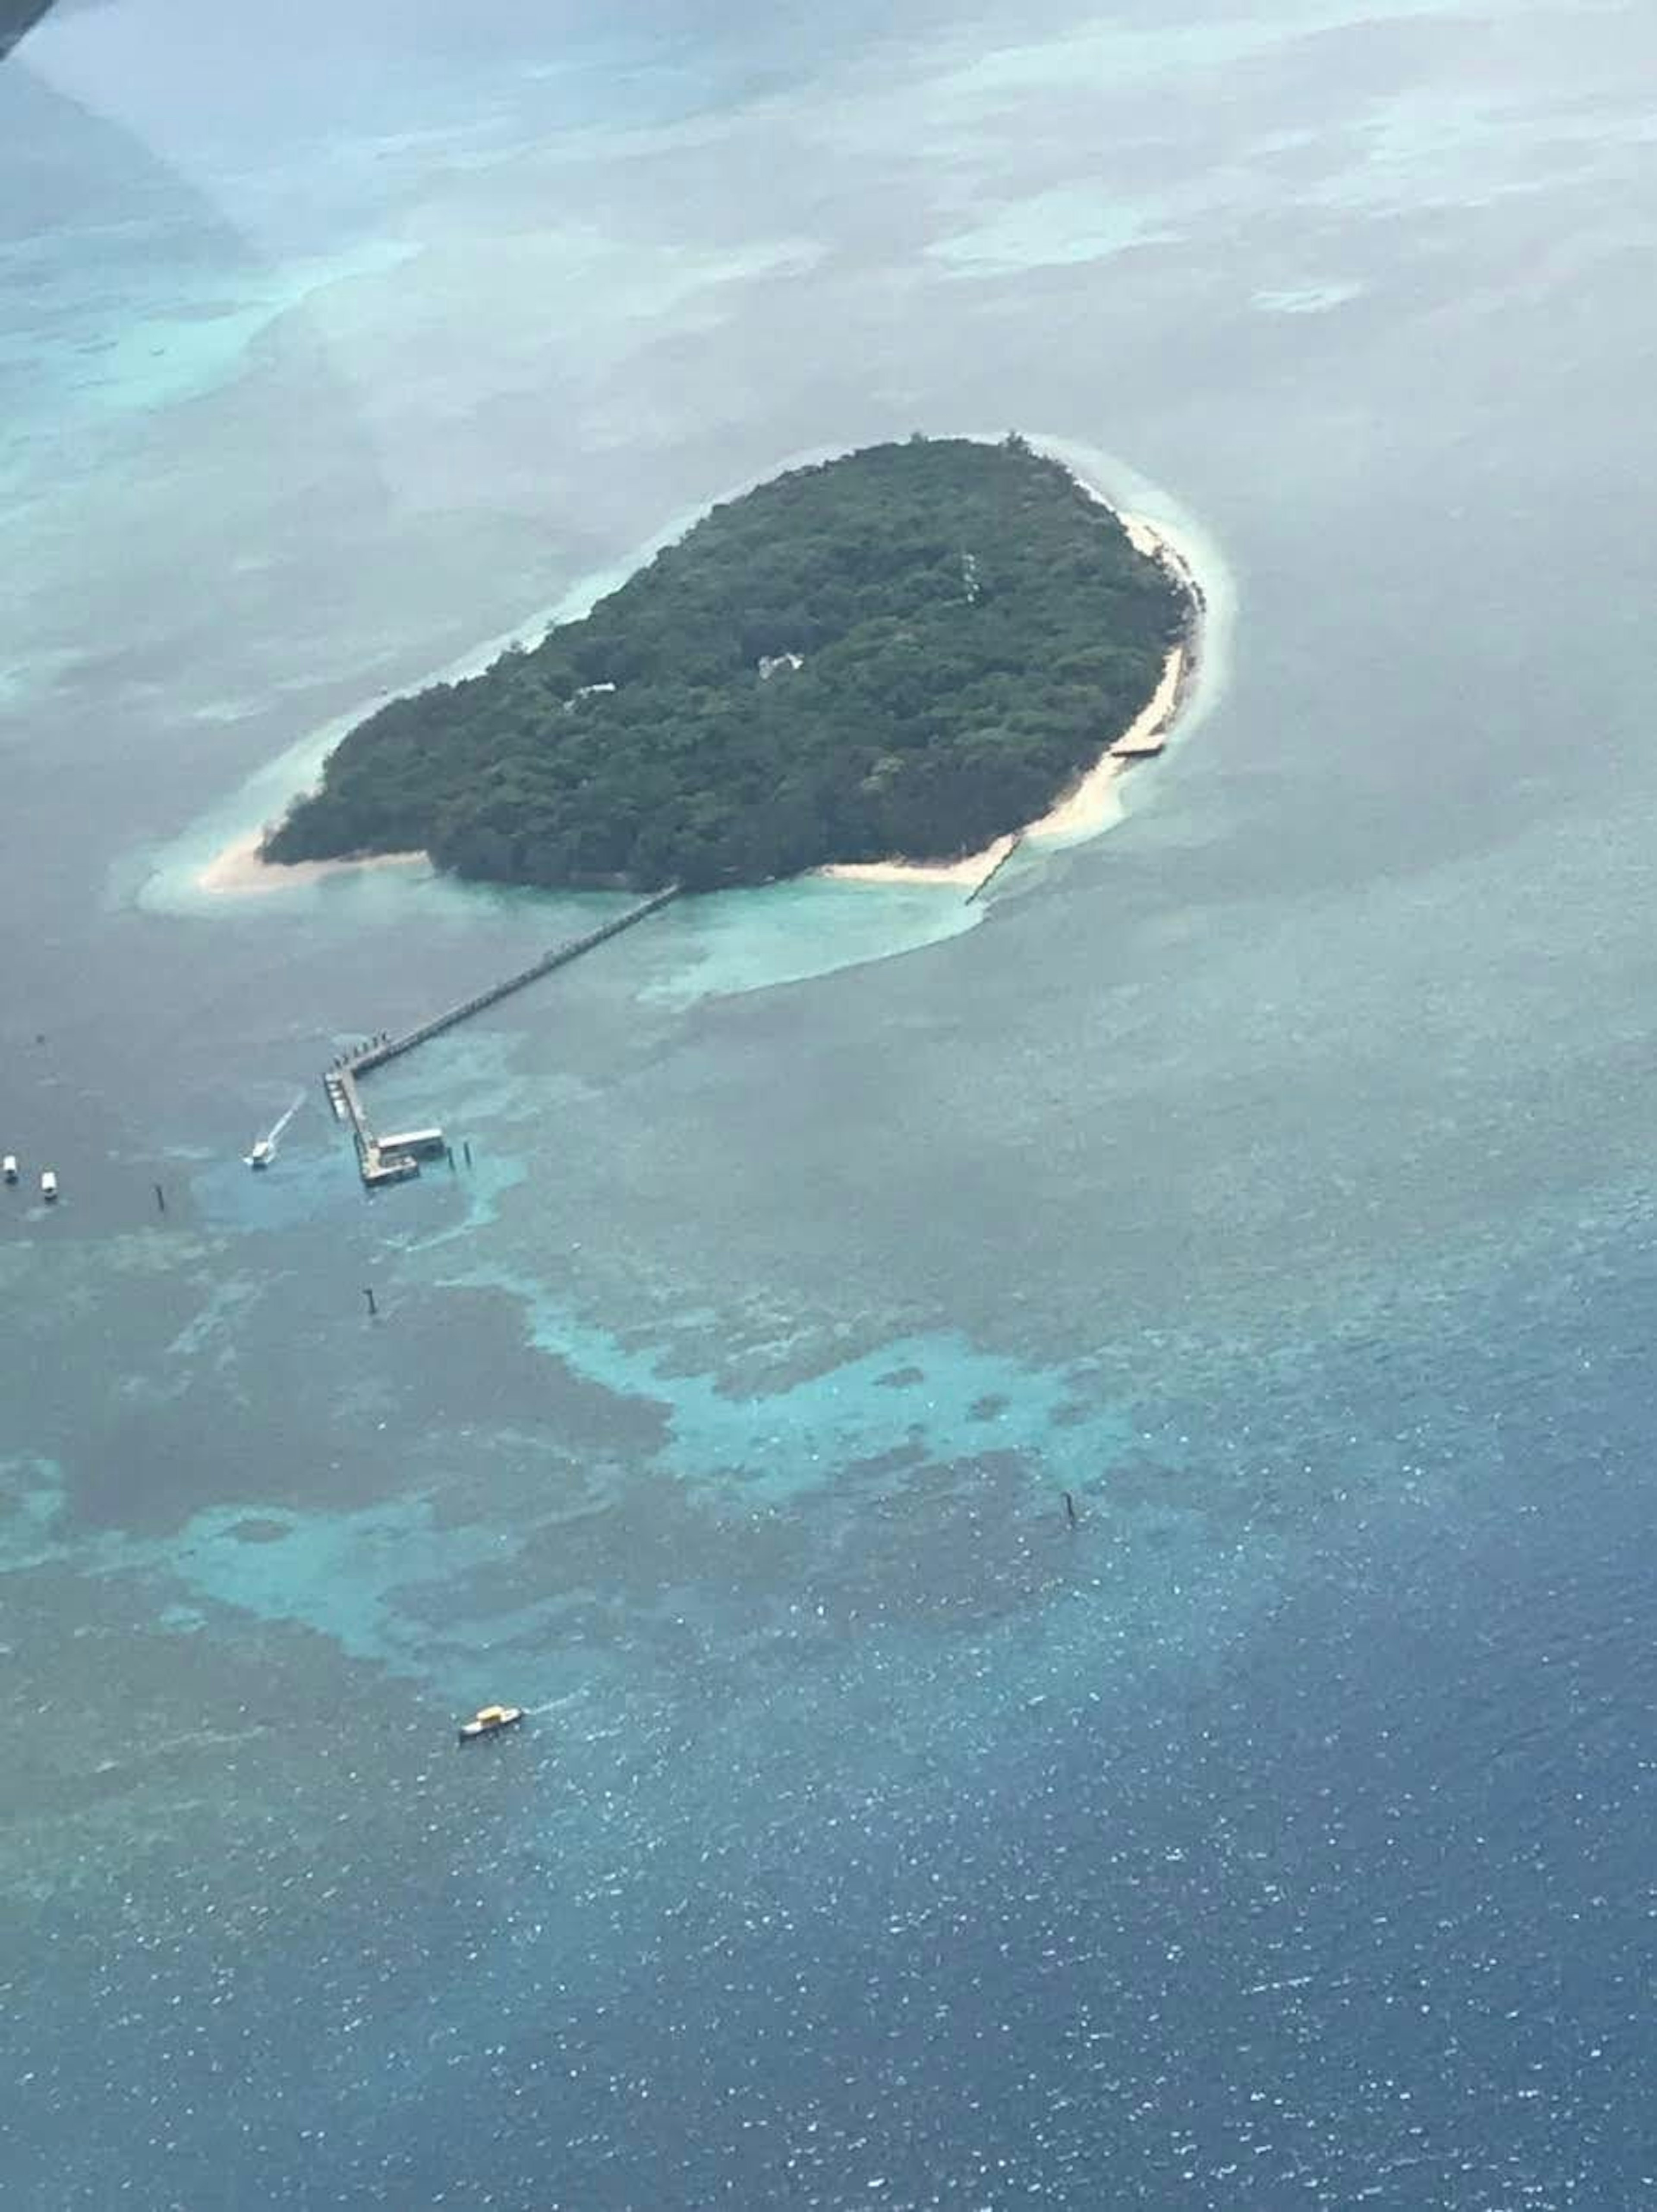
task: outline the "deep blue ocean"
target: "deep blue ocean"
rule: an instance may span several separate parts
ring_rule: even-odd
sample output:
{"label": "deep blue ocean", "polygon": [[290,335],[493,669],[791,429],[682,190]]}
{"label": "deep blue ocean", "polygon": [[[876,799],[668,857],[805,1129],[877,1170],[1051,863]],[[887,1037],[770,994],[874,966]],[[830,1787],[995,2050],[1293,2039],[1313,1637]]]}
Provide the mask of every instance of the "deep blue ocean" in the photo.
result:
{"label": "deep blue ocean", "polygon": [[[0,1143],[25,1169],[0,1200],[0,2198],[45,2212],[497,2207],[503,2212],[1092,2212],[1109,2207],[1620,2212],[1657,2200],[1657,1619],[1654,551],[1657,21],[1621,0],[1157,0],[842,8],[289,6],[118,0],[59,9],[0,65]],[[1020,861],[988,899],[814,883],[685,904],[369,1081],[381,1126],[440,1121],[472,1158],[367,1201],[318,1080],[341,1045],[458,997],[606,909],[384,871],[230,897],[197,881],[215,853],[271,817],[363,707],[575,607],[711,502],[802,456],[908,431],[1041,436],[1190,548],[1212,614],[1195,705],[1109,835]],[[461,1753],[456,1719],[495,1697],[532,1708],[525,1729]],[[241,1156],[299,1098],[270,1175]]]}

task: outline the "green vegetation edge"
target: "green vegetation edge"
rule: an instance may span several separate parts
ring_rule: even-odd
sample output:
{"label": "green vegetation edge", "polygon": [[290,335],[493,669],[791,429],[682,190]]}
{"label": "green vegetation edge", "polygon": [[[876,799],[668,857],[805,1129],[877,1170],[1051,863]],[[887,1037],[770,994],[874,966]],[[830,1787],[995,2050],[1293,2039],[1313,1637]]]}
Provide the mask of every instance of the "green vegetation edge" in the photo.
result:
{"label": "green vegetation edge", "polygon": [[1016,433],[998,444],[917,436],[788,471],[713,511],[579,620],[555,626],[535,648],[510,647],[484,673],[389,702],[349,733],[328,759],[321,781],[264,841],[264,858],[279,863],[423,848],[438,867],[470,878],[551,888],[718,888],[784,878],[822,865],[883,859],[952,860],[1043,816],[1152,699],[1171,647],[1188,634],[1193,599],[1172,568],[1136,550],[1117,517]]}

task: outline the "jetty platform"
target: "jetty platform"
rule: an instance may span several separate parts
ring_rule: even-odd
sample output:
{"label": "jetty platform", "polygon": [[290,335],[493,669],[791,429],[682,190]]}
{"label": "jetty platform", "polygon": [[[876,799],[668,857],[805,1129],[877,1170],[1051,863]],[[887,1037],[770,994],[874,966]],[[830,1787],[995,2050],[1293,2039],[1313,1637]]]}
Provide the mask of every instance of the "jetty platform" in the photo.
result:
{"label": "jetty platform", "polygon": [[448,1154],[440,1128],[425,1128],[410,1136],[379,1138],[373,1129],[360,1091],[361,1079],[449,1030],[651,917],[680,896],[675,884],[645,898],[592,930],[560,944],[525,966],[398,1035],[383,1035],[343,1055],[324,1074],[325,1089],[336,1119],[350,1128],[363,1183],[372,1188],[418,1175],[422,1158]]}

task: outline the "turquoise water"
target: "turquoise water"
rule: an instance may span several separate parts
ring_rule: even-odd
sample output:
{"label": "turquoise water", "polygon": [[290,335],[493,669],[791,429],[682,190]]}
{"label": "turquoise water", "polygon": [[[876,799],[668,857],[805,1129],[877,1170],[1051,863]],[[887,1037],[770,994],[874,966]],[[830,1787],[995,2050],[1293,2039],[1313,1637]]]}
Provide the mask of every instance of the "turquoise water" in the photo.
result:
{"label": "turquoise water", "polygon": [[[1,612],[1,1139],[26,1175],[0,1201],[8,1411],[0,1449],[0,1676],[12,1751],[0,1838],[0,2174],[21,2204],[575,2208],[1354,2205],[1624,2212],[1650,2197],[1651,1412],[1648,500],[1649,26],[1636,12],[1418,4],[907,13],[609,21],[301,7],[278,34],[179,0],[65,13],[0,68],[0,263],[11,587]],[[815,883],[684,905],[367,1081],[383,1124],[443,1123],[458,1162],[367,1200],[316,1082],[341,1045],[460,996],[603,910],[379,871],[227,902],[194,882],[223,844],[270,817],[362,707],[576,606],[709,502],[802,455],[921,428],[992,434],[1017,423],[1190,547],[1211,595],[1205,687],[1109,835],[1010,869],[992,900]],[[532,1708],[513,1738],[460,1753],[456,1718],[495,1696]],[[304,1087],[273,1170],[240,1163]]]}
{"label": "turquoise water", "polygon": [[28,328],[10,315],[11,333],[0,351],[0,378],[39,394],[39,325],[44,314],[52,328],[61,364],[46,387],[52,427],[59,437],[74,410],[145,410],[173,406],[222,386],[244,371],[255,342],[284,317],[305,307],[316,313],[319,294],[371,274],[399,267],[416,250],[387,240],[276,272],[252,267],[227,297],[221,272],[204,270],[168,313],[149,313],[154,298],[153,262],[141,234],[125,291],[112,286],[90,296],[64,264],[62,246],[32,240],[10,247],[4,259],[13,295],[28,295]]}

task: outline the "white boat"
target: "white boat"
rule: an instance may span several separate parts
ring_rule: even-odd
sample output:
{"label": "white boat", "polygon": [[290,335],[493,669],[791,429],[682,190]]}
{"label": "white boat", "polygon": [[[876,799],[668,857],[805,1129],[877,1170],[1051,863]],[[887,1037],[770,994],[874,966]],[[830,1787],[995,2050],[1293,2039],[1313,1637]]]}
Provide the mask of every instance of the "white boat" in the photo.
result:
{"label": "white boat", "polygon": [[[245,1158],[246,1164],[255,1171],[266,1170],[275,1162],[280,1140],[302,1103],[304,1093],[298,1093],[286,1110],[265,1135],[257,1139]],[[335,1099],[336,1112],[340,1112],[340,1102]]]}
{"label": "white boat", "polygon": [[15,1155],[7,1154],[0,1163],[0,1175],[6,1184],[15,1184],[19,1179],[19,1167]]}
{"label": "white boat", "polygon": [[58,1195],[58,1182],[55,1172],[49,1169],[42,1172],[40,1185],[41,1198],[48,1203],[55,1201]]}

